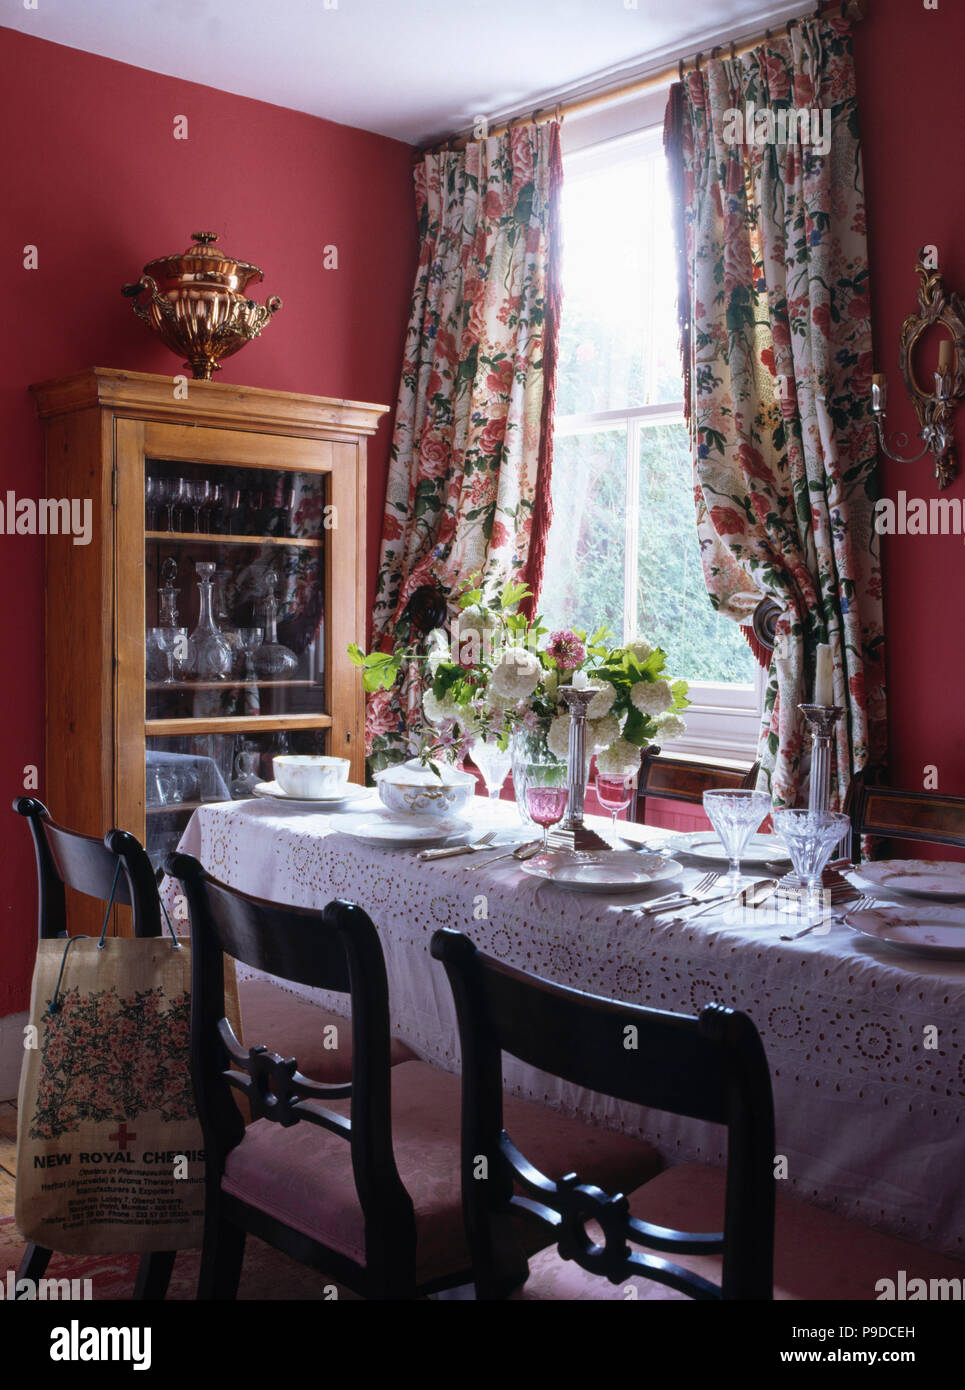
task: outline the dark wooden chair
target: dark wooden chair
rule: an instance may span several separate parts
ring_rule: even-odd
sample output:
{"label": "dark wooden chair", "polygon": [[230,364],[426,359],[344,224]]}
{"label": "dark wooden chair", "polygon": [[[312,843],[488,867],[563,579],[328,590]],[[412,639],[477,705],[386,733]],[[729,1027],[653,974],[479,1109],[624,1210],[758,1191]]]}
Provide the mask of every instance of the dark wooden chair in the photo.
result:
{"label": "dark wooden chair", "polygon": [[[446,966],[455,997],[463,1052],[463,1193],[468,1236],[480,1297],[508,1296],[522,1301],[695,1298],[865,1301],[875,1298],[882,1270],[902,1269],[913,1278],[961,1280],[965,1265],[775,1190],[772,1092],[764,1050],[749,1017],[712,1003],[694,1018],[601,999],[531,977],[479,954],[467,937],[442,929],[433,936],[432,954]],[[694,1162],[677,1163],[634,1188],[606,1189],[580,1178],[578,1162],[561,1182],[547,1177],[499,1107],[500,1052],[511,1053],[545,1072],[621,1100],[727,1126],[727,1168]],[[493,1253],[502,1249],[507,1215],[520,1207],[534,1214],[553,1235],[553,1244],[530,1257],[515,1290],[502,1278]],[[655,1257],[628,1248],[632,1244],[661,1252]],[[480,1181],[481,1159],[488,1165],[488,1181]]]}
{"label": "dark wooden chair", "polygon": [[[615,1283],[639,1274],[698,1299],[771,1299],[774,1205],[774,1121],[769,1071],[757,1030],[748,1016],[711,1003],[696,1018],[613,1002],[532,977],[485,956],[461,933],[441,928],[432,937],[431,952],[446,968],[457,1008],[463,1060],[463,1192],[465,1216],[478,1297],[493,1298],[510,1293],[495,1256],[503,1244],[505,1223],[514,1206],[536,1215],[551,1229],[561,1256]],[[657,1227],[631,1216],[626,1196],[608,1194],[573,1173],[556,1182],[539,1170],[502,1127],[501,1060],[504,1051],[543,1071],[612,1098],[727,1126],[726,1216],[722,1233],[691,1233]],[[723,1253],[723,1272],[720,1286],[665,1259],[629,1250],[629,1242],[672,1255]],[[589,1238],[585,1224],[593,1219],[603,1228],[602,1246]],[[487,1165],[488,1181],[478,1180],[481,1163]],[[525,1195],[513,1195],[517,1183]]]}
{"label": "dark wooden chair", "polygon": [[[206,1153],[205,1227],[198,1298],[233,1298],[236,1292],[248,1232],[370,1299],[408,1299],[466,1283],[470,1275],[459,1180],[460,1080],[416,1060],[391,1068],[387,984],[379,933],[361,907],[333,901],[322,912],[283,906],[248,896],[214,880],[193,857],[180,853],[166,862],[187,893],[192,939],[192,1067]],[[283,1058],[263,1045],[241,1048],[225,1016],[224,956],[284,979],[350,996],[352,1023],[352,1076],[348,1084],[321,1083],[303,1075],[295,1058]],[[599,1179],[638,1183],[657,1170],[657,1157],[648,1146],[583,1125],[530,1102],[506,1098],[514,1123],[550,1166],[574,1145]],[[520,1223],[513,1249],[539,1250],[548,1240],[538,1222]],[[254,1119],[246,1130],[232,1091],[248,1100]]]}
{"label": "dark wooden chair", "polygon": [[[102,841],[56,825],[40,800],[21,796],[13,801],[13,809],[27,820],[33,840],[38,870],[39,932],[40,939],[54,938],[68,934],[67,888],[108,903],[119,860],[122,869],[113,892],[114,902],[131,908],[134,936],[151,937],[161,934],[161,918],[156,879],[149,858],[137,839],[126,831],[111,829]],[[133,1298],[147,1300],[164,1299],[176,1253],[165,1251],[144,1255],[140,1262]],[[30,1243],[25,1252],[17,1276],[38,1280],[44,1273],[53,1251]]]}
{"label": "dark wooden chair", "polygon": [[645,824],[646,798],[651,797],[683,802],[702,808],[703,792],[717,788],[743,789],[755,787],[760,764],[759,760],[749,767],[736,761],[725,760],[709,761],[687,755],[664,755],[656,744],[643,752],[632,812],[633,821]]}
{"label": "dark wooden chair", "polygon": [[856,862],[861,857],[861,836],[873,836],[875,857],[888,857],[890,852],[888,842],[894,840],[910,840],[965,849],[965,798],[931,791],[907,791],[873,784],[860,773],[851,783],[847,808],[852,821],[852,852]]}

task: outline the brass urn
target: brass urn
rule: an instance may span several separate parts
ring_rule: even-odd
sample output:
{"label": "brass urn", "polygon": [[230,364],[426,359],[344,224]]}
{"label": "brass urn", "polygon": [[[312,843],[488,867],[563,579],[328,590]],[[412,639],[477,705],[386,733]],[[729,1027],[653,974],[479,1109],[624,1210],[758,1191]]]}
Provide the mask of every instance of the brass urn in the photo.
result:
{"label": "brass urn", "polygon": [[248,342],[257,336],[283,304],[279,296],[271,296],[262,307],[245,295],[248,285],[263,280],[262,272],[257,266],[233,259],[216,246],[217,234],[205,231],[193,234],[193,245],[181,253],[154,260],[146,265],[139,281],[122,287],[122,294],[131,298],[136,315],[157,333],[168,348],[186,358],[185,367],[190,367],[195,379],[208,380],[221,366],[221,359],[236,353]]}

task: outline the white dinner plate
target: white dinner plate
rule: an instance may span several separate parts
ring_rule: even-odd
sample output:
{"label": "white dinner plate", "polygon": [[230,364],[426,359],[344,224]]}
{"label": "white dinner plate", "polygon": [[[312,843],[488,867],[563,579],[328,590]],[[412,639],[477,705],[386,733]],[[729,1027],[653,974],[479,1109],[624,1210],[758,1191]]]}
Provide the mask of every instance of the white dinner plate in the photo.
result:
{"label": "white dinner plate", "polygon": [[680,865],[659,855],[646,855],[633,851],[576,852],[564,850],[553,850],[522,863],[520,867],[527,873],[574,892],[606,894],[638,891],[679,877],[683,871]]}
{"label": "white dinner plate", "polygon": [[965,899],[965,864],[949,861],[909,859],[862,863],[854,867],[849,876],[861,884],[887,892],[936,901],[955,901]]}
{"label": "white dinner plate", "polygon": [[[678,835],[671,843],[671,851],[675,853],[685,853],[695,858],[719,865],[730,862],[716,831],[711,830]],[[741,865],[764,865],[768,863],[790,864],[790,858],[782,841],[775,835],[754,834],[750,839],[741,856]]]}
{"label": "white dinner plate", "polygon": [[842,920],[857,933],[915,955],[929,955],[952,959],[965,959],[965,910],[949,906],[901,905],[896,904],[845,913]]}
{"label": "white dinner plate", "polygon": [[318,798],[303,798],[294,797],[285,792],[277,781],[260,782],[252,789],[255,796],[282,802],[294,809],[308,809],[316,811],[345,806],[365,795],[373,793],[373,789],[352,783],[345,783],[338,793]]}
{"label": "white dinner plate", "polygon": [[329,822],[331,829],[371,844],[389,848],[425,847],[449,842],[460,843],[473,831],[472,823],[465,818],[395,814],[383,809],[373,808],[369,813],[334,815]]}

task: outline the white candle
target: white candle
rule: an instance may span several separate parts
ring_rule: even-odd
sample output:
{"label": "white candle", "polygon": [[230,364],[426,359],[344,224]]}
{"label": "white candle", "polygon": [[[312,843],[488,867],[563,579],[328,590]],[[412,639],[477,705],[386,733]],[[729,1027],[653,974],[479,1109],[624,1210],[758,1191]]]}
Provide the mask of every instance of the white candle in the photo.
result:
{"label": "white candle", "polygon": [[574,689],[581,690],[585,690],[588,686],[588,677],[586,672],[582,669],[576,671],[573,675],[571,683]]}
{"label": "white candle", "polygon": [[820,706],[831,706],[833,702],[833,669],[831,647],[826,644],[819,644],[816,650],[816,668],[813,703]]}

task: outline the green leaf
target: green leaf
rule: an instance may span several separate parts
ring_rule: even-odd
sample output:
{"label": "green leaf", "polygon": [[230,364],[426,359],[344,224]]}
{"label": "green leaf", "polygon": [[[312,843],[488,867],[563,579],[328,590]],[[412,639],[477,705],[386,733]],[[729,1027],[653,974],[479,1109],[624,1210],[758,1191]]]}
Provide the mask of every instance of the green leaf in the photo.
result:
{"label": "green leaf", "polygon": [[634,706],[631,706],[622,734],[623,738],[632,743],[641,745],[648,740],[651,727],[651,720]]}
{"label": "green leaf", "polygon": [[505,609],[516,605],[531,594],[529,586],[524,582],[518,582],[508,581],[503,587],[500,594],[500,604]]}

